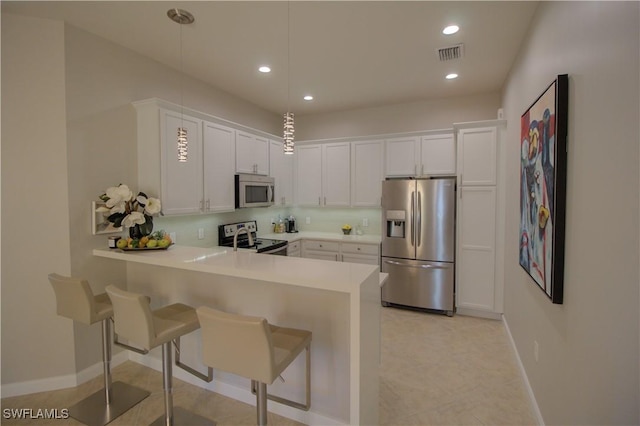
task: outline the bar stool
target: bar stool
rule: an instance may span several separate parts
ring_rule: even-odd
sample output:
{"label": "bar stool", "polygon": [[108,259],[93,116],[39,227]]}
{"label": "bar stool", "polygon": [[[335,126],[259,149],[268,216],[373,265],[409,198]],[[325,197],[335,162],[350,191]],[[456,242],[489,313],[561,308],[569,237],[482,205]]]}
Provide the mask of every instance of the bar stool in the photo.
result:
{"label": "bar stool", "polygon": [[[203,350],[203,361],[206,365],[251,379],[252,393],[257,395],[257,425],[267,425],[267,399],[307,411],[310,407],[310,346],[313,334],[309,331],[270,325],[264,318],[231,314],[203,306],[196,309],[202,330]],[[306,350],[306,400],[304,404],[267,393],[267,384],[271,384],[297,357],[304,350]]]}
{"label": "bar stool", "polygon": [[210,367],[207,376],[180,362],[180,337],[200,328],[195,309],[179,302],[151,311],[149,304],[149,299],[143,295],[122,290],[110,284],[106,290],[113,304],[116,337],[122,336],[140,348],[128,347],[138,353],[147,354],[151,349],[162,345],[163,379],[165,414],[154,421],[151,425],[173,425],[175,420],[176,424],[193,425],[215,425],[215,422],[188,411],[180,407],[173,407],[172,368],[172,360],[171,343],[175,340],[176,352],[175,364],[186,371],[205,381],[210,382],[213,375]]}
{"label": "bar stool", "polygon": [[137,404],[148,396],[149,392],[128,384],[118,381],[113,384],[110,367],[111,359],[111,329],[110,324],[113,314],[113,307],[106,293],[94,296],[89,285],[86,280],[50,273],[48,278],[54,290],[58,315],[89,325],[102,321],[102,349],[104,385],[104,389],[96,392],[69,408],[69,415],[83,423],[92,426],[101,426],[110,422]]}

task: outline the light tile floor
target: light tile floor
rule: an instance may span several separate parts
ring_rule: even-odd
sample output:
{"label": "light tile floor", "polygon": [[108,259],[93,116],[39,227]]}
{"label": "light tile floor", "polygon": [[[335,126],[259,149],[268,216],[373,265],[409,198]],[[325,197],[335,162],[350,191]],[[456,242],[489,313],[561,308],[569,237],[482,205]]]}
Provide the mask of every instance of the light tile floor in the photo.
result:
{"label": "light tile floor", "polygon": [[[381,316],[382,334],[382,361],[380,377],[380,425],[532,425],[536,423],[507,335],[501,322],[457,315],[452,318],[444,316],[383,307]],[[220,425],[255,425],[256,415],[254,407],[199,388],[174,378],[174,404],[216,421]],[[161,373],[133,362],[127,362],[113,369],[114,379],[134,384],[151,392],[147,399],[114,421],[112,425],[147,425],[163,412],[162,381]],[[65,408],[102,387],[102,378],[98,377],[78,387],[2,399],[2,408]],[[2,418],[2,424],[39,425],[80,425],[74,420],[9,420]],[[299,425],[300,423],[269,413],[268,422],[272,425]]]}

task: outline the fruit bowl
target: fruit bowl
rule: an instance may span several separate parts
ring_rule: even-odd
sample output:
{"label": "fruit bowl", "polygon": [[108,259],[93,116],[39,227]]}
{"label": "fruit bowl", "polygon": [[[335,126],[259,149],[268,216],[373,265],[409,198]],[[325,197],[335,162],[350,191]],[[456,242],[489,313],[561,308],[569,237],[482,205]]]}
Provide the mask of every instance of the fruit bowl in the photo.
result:
{"label": "fruit bowl", "polygon": [[160,247],[159,246],[153,247],[133,248],[123,247],[125,248],[121,248],[118,250],[125,251],[138,251],[157,250],[167,250],[173,243],[168,246]]}

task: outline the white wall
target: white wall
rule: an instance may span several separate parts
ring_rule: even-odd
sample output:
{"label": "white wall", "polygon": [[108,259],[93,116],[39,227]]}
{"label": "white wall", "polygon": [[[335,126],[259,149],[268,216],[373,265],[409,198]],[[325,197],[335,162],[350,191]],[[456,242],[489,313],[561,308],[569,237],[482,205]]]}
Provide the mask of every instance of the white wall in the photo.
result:
{"label": "white wall", "polygon": [[[508,126],[507,137],[507,195],[505,284],[505,315],[546,424],[640,424],[639,353],[639,114],[639,41],[640,15],[638,2],[542,2],[539,7],[530,31],[505,85],[503,100]],[[554,305],[518,265],[519,226],[519,156],[520,116],[555,77],[564,73],[569,74],[569,114],[565,282],[563,305]],[[534,359],[534,340],[539,343],[539,362]]]}
{"label": "white wall", "polygon": [[180,100],[180,86],[184,84],[184,103],[192,108],[271,133],[280,132],[280,117],[188,77],[182,81],[177,71],[81,30],[56,22],[2,14],[2,138],[3,269],[2,275],[2,385],[14,384],[78,373],[101,361],[99,326],[72,325],[71,321],[58,317],[55,311],[55,299],[45,276],[52,271],[86,277],[96,293],[112,282],[123,281],[126,277],[125,265],[105,259],[94,259],[90,250],[106,245],[106,236],[92,236],[90,232],[91,203],[108,187],[123,182],[137,189],[136,119],[132,101],[153,97],[175,102]]}
{"label": "white wall", "polygon": [[296,117],[296,141],[311,140],[386,134],[452,128],[453,122],[462,122],[497,119],[497,111],[501,106],[499,92],[489,94],[429,100],[417,102],[322,114],[303,116]]}
{"label": "white wall", "polygon": [[71,268],[69,223],[64,71],[64,28],[62,23],[46,20],[2,15],[2,218],[3,222],[2,249],[2,384],[75,373],[73,326],[71,321],[57,316],[53,291],[47,279],[49,272],[69,273]]}

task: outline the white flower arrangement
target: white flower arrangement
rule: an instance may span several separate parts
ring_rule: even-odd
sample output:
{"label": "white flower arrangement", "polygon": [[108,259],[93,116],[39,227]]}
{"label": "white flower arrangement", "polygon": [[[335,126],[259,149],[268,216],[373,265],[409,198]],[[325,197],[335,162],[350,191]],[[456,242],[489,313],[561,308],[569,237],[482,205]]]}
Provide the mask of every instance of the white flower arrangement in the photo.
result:
{"label": "white flower arrangement", "polygon": [[134,195],[127,185],[121,184],[119,186],[107,188],[106,192],[99,197],[105,203],[105,207],[100,207],[96,210],[106,215],[108,214],[107,220],[117,227],[123,226],[129,228],[138,226],[143,235],[149,235],[153,228],[153,215],[158,214],[162,214],[161,209],[161,203],[159,199],[147,196],[144,192],[139,192],[134,198]]}

